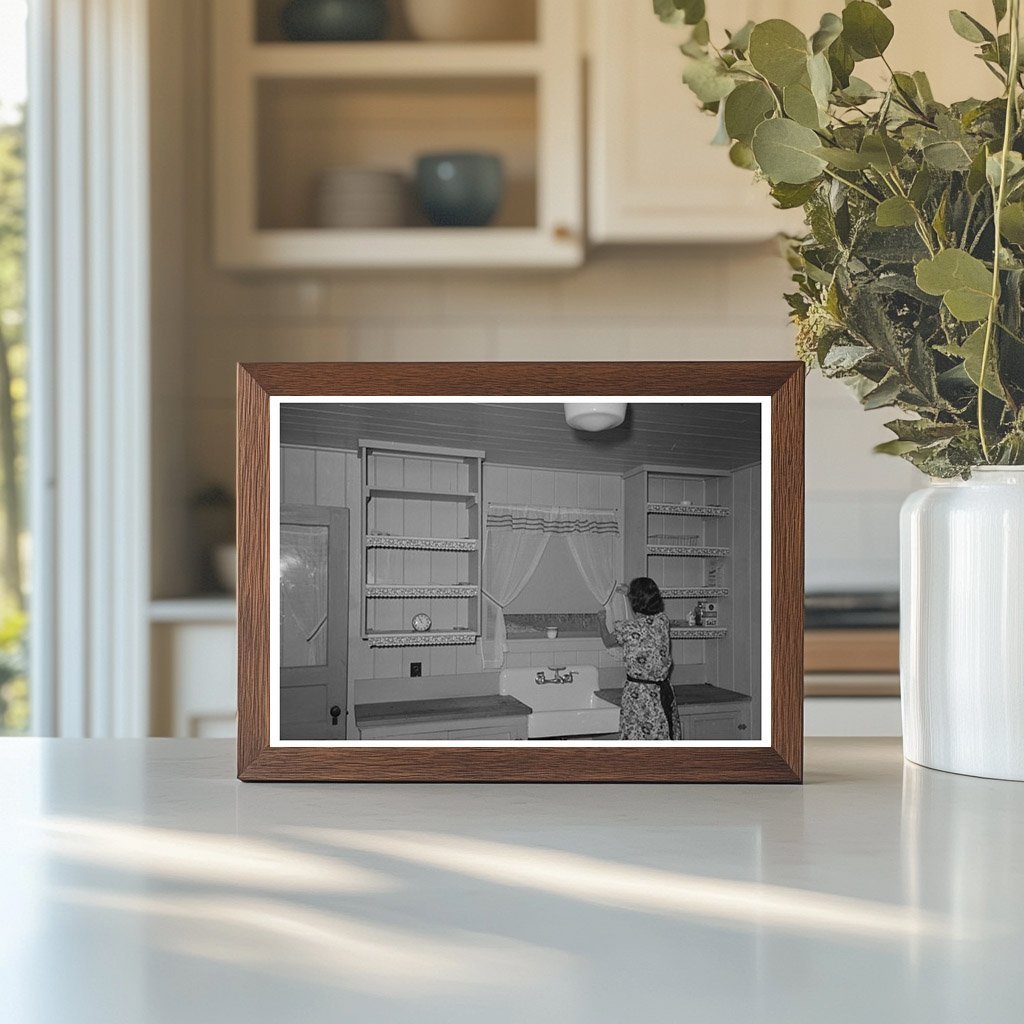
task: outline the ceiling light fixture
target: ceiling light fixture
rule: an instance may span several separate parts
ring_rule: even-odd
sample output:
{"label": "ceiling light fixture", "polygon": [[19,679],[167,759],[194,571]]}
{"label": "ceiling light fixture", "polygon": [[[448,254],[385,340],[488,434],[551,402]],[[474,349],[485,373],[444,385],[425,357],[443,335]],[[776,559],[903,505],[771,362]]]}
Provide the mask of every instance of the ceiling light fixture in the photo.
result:
{"label": "ceiling light fixture", "polygon": [[627,407],[627,403],[564,403],[565,417],[568,424],[573,429],[590,432],[596,432],[611,429],[622,424],[625,418]]}

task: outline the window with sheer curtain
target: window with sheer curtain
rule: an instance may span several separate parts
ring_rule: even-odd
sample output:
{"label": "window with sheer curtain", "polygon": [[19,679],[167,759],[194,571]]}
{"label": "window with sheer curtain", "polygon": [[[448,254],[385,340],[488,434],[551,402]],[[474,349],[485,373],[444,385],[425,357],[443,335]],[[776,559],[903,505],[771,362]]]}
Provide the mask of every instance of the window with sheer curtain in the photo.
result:
{"label": "window with sheer curtain", "polygon": [[[490,505],[487,512],[484,555],[484,614],[482,648],[484,668],[501,668],[507,648],[507,635],[504,618],[505,612],[525,590],[538,571],[549,545],[556,539],[567,547],[575,567],[595,606],[604,608],[609,617],[624,617],[626,609],[617,607],[622,597],[616,593],[621,555],[621,538],[617,515],[615,511],[537,506]],[[549,612],[568,609],[544,608],[536,610]]]}

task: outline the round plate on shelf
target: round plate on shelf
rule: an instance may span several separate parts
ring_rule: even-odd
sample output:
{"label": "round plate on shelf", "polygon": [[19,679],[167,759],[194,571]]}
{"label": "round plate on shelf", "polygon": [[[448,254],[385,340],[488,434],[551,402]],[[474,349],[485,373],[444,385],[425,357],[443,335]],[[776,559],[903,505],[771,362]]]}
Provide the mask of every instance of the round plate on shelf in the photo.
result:
{"label": "round plate on shelf", "polygon": [[412,626],[415,632],[425,632],[430,630],[432,622],[429,616],[425,613],[417,613],[412,620]]}

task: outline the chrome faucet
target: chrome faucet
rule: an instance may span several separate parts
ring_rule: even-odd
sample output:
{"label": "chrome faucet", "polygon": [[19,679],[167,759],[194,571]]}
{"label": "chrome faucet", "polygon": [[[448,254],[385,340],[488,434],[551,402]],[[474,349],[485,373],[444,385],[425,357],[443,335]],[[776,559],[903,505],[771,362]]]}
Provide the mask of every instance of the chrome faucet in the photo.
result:
{"label": "chrome faucet", "polygon": [[553,667],[549,666],[548,671],[554,673],[554,678],[548,678],[545,671],[540,671],[536,673],[535,680],[537,685],[563,685],[572,683],[576,673],[571,670],[567,671],[565,666],[559,667]]}

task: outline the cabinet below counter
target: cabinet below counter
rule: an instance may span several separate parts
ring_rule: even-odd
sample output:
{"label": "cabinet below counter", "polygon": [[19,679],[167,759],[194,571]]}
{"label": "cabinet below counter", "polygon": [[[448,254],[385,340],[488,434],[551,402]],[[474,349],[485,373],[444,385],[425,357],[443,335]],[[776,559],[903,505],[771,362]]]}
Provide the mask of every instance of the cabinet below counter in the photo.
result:
{"label": "cabinet below counter", "polygon": [[[757,737],[751,733],[750,706],[752,698],[748,695],[707,684],[677,685],[673,687],[679,709],[683,740],[752,739]],[[597,696],[611,704],[621,706],[623,690],[618,688],[596,690]]]}
{"label": "cabinet below counter", "polygon": [[527,739],[527,717],[533,709],[510,696],[496,695],[358,704],[355,708],[355,722],[360,740],[437,740],[502,740]]}

